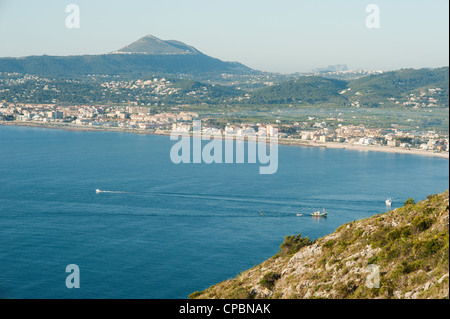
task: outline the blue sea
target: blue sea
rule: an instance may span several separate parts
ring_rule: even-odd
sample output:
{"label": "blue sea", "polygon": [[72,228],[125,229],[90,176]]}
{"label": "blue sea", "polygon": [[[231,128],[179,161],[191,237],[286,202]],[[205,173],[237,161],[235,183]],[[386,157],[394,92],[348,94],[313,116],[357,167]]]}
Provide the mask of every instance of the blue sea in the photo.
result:
{"label": "blue sea", "polygon": [[[259,175],[259,164],[173,164],[169,155],[174,142],[167,137],[114,132],[80,132],[35,128],[0,126],[0,298],[157,298],[178,299],[232,277],[276,254],[285,236],[300,233],[313,239],[329,234],[342,224],[386,212],[385,199],[391,196],[394,208],[399,207],[409,197],[422,201],[427,195],[442,192],[449,188],[449,162],[445,159],[414,155],[302,147],[280,146],[278,172],[272,175]],[[66,284],[66,267],[69,263],[78,265],[80,272],[80,288],[67,289]],[[328,218],[314,219],[307,215],[324,207],[328,212]],[[105,191],[96,194],[96,188]]]}

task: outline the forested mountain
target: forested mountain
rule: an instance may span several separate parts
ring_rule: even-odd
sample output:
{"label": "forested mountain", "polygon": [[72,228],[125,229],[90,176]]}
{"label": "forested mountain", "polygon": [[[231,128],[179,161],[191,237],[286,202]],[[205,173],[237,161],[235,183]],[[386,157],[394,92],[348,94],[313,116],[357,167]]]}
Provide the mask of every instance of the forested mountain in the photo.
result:
{"label": "forested mountain", "polygon": [[0,72],[29,74],[48,77],[77,77],[90,74],[128,76],[136,79],[143,76],[160,73],[174,75],[187,75],[208,74],[215,75],[223,73],[238,74],[251,74],[255,71],[237,62],[225,62],[206,55],[192,47],[178,41],[164,41],[151,36],[147,36],[119,50],[109,54],[73,56],[32,56],[20,58],[0,58]]}
{"label": "forested mountain", "polygon": [[107,54],[103,55],[65,56],[33,56],[22,58],[0,58],[0,72],[18,73],[52,77],[58,76],[71,77],[90,74],[109,75],[131,75],[135,78],[149,74],[162,73],[174,75],[183,74],[195,75],[201,73],[209,73],[213,74],[222,73],[251,73],[252,70],[239,63],[233,62],[225,62],[202,54],[198,55],[150,55],[128,54]]}
{"label": "forested mountain", "polygon": [[112,53],[146,54],[159,55],[168,55],[191,54],[203,54],[193,47],[185,44],[179,41],[171,40],[165,41],[157,38],[151,35],[148,35],[126,46],[119,50]]}

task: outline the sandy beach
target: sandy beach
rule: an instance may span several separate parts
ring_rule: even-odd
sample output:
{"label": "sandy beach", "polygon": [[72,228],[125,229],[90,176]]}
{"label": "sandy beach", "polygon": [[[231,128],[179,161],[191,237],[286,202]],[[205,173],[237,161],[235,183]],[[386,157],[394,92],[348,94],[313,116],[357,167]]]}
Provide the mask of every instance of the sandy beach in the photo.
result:
{"label": "sandy beach", "polygon": [[342,149],[358,151],[371,151],[393,153],[408,154],[429,156],[438,157],[449,159],[449,153],[436,153],[433,151],[428,151],[417,149],[406,149],[398,147],[381,146],[369,145],[360,145],[344,143],[330,142],[323,143],[307,142],[295,141],[291,143],[285,140],[280,140],[279,143],[281,145],[306,146],[313,147],[320,147],[338,149]]}
{"label": "sandy beach", "polygon": [[[330,142],[324,142],[304,141],[296,139],[278,139],[278,145],[313,147],[318,147],[336,149],[343,149],[357,151],[371,151],[393,153],[429,156],[449,159],[449,153],[438,153],[431,151],[416,149],[407,149],[396,147],[369,145],[360,145],[344,143]],[[99,128],[73,125],[71,124],[49,123],[41,124],[43,123],[23,122],[0,121],[0,125],[16,126],[33,127],[55,129],[59,129],[69,131],[109,131],[130,133],[152,135],[170,135],[171,132],[167,131],[149,131],[129,130],[121,128],[107,128],[103,127]]]}

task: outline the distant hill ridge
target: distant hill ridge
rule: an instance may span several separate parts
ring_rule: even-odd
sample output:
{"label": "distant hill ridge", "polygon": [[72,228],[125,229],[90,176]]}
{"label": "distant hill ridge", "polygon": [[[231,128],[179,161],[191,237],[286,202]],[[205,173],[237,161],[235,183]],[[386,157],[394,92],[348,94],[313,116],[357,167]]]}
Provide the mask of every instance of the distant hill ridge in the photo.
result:
{"label": "distant hill ridge", "polygon": [[156,37],[151,35],[147,35],[132,43],[116,51],[110,52],[113,54],[140,54],[163,55],[173,55],[196,54],[203,54],[195,48],[184,43],[179,41],[173,40],[162,40]]}
{"label": "distant hill ridge", "polygon": [[96,55],[52,56],[45,55],[14,58],[0,58],[0,72],[28,74],[50,77],[73,77],[93,74],[104,75],[121,75],[136,78],[153,74],[184,75],[194,76],[199,75],[241,74],[253,74],[257,72],[240,63],[223,61],[204,54],[195,48],[175,40],[164,41],[153,36],[148,35],[116,51],[104,54]]}
{"label": "distant hill ridge", "polygon": [[422,106],[429,106],[431,100],[436,107],[449,107],[449,66],[435,69],[404,69],[366,76],[350,81],[340,80],[317,76],[306,76],[284,82],[252,92],[250,100],[252,104],[270,104],[305,103],[310,105],[322,103],[321,104],[372,107],[388,107],[409,102],[408,106],[421,101]]}
{"label": "distant hill ridge", "polygon": [[[214,84],[229,84],[235,89],[241,92],[240,104],[257,105],[316,105],[334,107],[396,107],[400,106],[417,107],[449,107],[449,66],[432,69],[404,69],[365,76],[354,79],[329,78],[325,72],[322,76],[304,74],[282,75],[257,71],[237,62],[227,62],[204,54],[192,46],[176,40],[162,40],[149,34],[120,49],[109,53],[96,55],[54,56],[32,56],[17,58],[0,58],[0,73],[12,73],[29,74],[49,78],[82,78],[85,82],[87,75],[119,76],[125,79],[137,79],[148,78],[155,75],[204,81]],[[347,65],[337,65],[326,68],[336,70],[347,70]],[[245,85],[257,83],[257,87],[246,90]],[[265,80],[271,77],[275,80]],[[241,91],[241,83],[244,87]]]}

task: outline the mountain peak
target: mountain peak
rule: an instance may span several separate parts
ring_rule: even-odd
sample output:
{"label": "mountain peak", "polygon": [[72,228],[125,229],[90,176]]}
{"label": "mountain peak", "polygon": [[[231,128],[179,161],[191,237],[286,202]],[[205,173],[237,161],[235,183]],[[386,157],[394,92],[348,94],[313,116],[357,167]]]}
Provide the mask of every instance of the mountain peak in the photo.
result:
{"label": "mountain peak", "polygon": [[187,45],[182,42],[174,40],[162,40],[152,35],[146,35],[138,40],[112,53],[117,54],[136,54],[159,55],[176,55],[197,54],[201,54],[201,52],[191,46]]}

